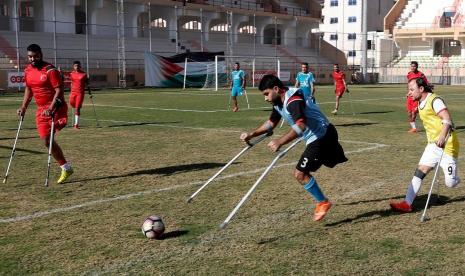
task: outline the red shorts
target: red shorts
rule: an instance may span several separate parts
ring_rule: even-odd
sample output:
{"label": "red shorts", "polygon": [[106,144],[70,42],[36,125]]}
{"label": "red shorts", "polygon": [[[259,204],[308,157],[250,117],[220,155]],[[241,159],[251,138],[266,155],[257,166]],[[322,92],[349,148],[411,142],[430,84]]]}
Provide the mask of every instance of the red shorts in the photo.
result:
{"label": "red shorts", "polygon": [[84,93],[76,93],[72,92],[70,95],[69,101],[71,106],[74,108],[81,108],[83,103],[84,97]]}
{"label": "red shorts", "polygon": [[418,102],[414,101],[411,97],[407,97],[406,102],[406,108],[407,112],[417,112],[418,110]]}
{"label": "red shorts", "polygon": [[341,97],[342,97],[342,96],[344,93],[346,89],[346,87],[344,86],[336,86],[335,91],[336,96]]}
{"label": "red shorts", "polygon": [[[44,138],[50,135],[51,131],[51,125],[52,119],[48,116],[41,116],[42,111],[49,107],[38,107],[36,114],[36,125],[38,133],[40,138]],[[58,110],[55,114],[55,131],[60,130],[66,126],[68,118],[68,108],[65,102]]]}

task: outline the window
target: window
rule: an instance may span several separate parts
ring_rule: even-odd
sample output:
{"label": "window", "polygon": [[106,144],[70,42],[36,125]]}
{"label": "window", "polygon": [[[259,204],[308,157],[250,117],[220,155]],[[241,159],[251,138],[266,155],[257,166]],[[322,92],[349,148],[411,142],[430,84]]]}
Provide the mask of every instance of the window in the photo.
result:
{"label": "window", "polygon": [[248,26],[244,26],[240,28],[239,29],[239,33],[244,34],[256,34],[256,27],[254,27],[250,25]]}
{"label": "window", "polygon": [[348,39],[351,40],[357,39],[356,38],[356,33],[349,33],[348,35]]}
{"label": "window", "polygon": [[355,16],[352,16],[348,17],[348,23],[355,23],[357,21]]}
{"label": "window", "polygon": [[213,31],[222,32],[227,32],[229,29],[229,25],[227,24],[219,24],[214,26],[209,30]]}
{"label": "window", "polygon": [[348,51],[348,56],[351,57],[355,57],[356,55],[356,51],[354,50],[350,50],[352,51]]}
{"label": "window", "polygon": [[357,5],[357,0],[349,0],[348,5],[351,6]]}
{"label": "window", "polygon": [[22,17],[27,17],[31,18],[34,17],[34,11],[33,2],[29,1],[27,2],[21,2],[20,5],[19,16]]}
{"label": "window", "polygon": [[333,24],[338,23],[338,18],[337,17],[333,17],[331,18],[330,19],[330,24]]}
{"label": "window", "polygon": [[331,0],[330,5],[331,7],[335,7],[338,6],[338,0]]}
{"label": "window", "polygon": [[8,16],[8,6],[6,2],[7,1],[2,1],[0,0],[0,16]]}
{"label": "window", "polygon": [[450,40],[449,43],[450,46],[453,47],[457,47],[458,45],[458,41],[454,40]]}
{"label": "window", "polygon": [[167,21],[161,18],[156,18],[158,19],[154,19],[151,23],[151,27],[158,28],[166,28],[167,26]]}
{"label": "window", "polygon": [[182,26],[183,29],[192,30],[201,30],[201,23],[197,21],[190,21],[186,23]]}
{"label": "window", "polygon": [[375,50],[375,45],[373,40],[367,40],[367,49],[370,50]]}
{"label": "window", "polygon": [[330,40],[337,40],[338,39],[338,35],[336,34],[330,34]]}

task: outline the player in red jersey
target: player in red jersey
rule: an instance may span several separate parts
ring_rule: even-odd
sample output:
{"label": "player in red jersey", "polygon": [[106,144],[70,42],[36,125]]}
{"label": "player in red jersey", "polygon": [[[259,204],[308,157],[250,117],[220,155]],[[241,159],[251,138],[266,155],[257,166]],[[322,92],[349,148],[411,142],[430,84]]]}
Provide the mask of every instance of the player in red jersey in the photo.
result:
{"label": "player in red jersey", "polygon": [[[44,61],[40,46],[36,44],[32,44],[27,47],[27,52],[29,64],[25,70],[25,79],[26,87],[21,107],[17,111],[18,115],[23,116],[26,112],[27,108],[33,96],[37,105],[36,118],[36,126],[40,137],[44,142],[46,147],[49,147],[51,131],[52,114],[54,114],[55,130],[61,130],[67,123],[67,105],[64,99],[63,86],[62,80],[59,71],[51,64]],[[62,184],[73,172],[71,166],[66,160],[60,147],[53,138],[52,148],[51,152],[53,157],[59,164],[62,170],[61,175],[57,182]]]}
{"label": "player in red jersey", "polygon": [[[88,85],[88,80],[86,72],[82,71],[82,69],[80,61],[73,61],[73,70],[70,74],[71,84],[71,91],[69,100],[70,104],[74,109],[74,122],[73,126],[75,129],[79,129],[79,124],[80,110],[82,106],[84,98],[86,85]],[[92,96],[89,91],[90,98]]]}
{"label": "player in red jersey", "polygon": [[[409,132],[414,133],[418,132],[417,131],[416,125],[415,123],[418,112],[418,102],[416,102],[411,98],[407,96],[406,101],[406,108],[409,122],[410,126]],[[418,70],[418,62],[412,60],[411,64],[410,71],[407,75],[407,80],[409,81],[412,79],[418,78],[422,78],[425,82],[428,85],[428,81],[426,77],[422,72]]]}
{"label": "player in red jersey", "polygon": [[335,86],[335,90],[336,100],[335,108],[331,113],[335,115],[337,115],[338,110],[340,101],[340,99],[345,92],[349,92],[345,81],[345,76],[344,72],[340,71],[339,66],[338,64],[334,64],[334,70],[332,74]]}

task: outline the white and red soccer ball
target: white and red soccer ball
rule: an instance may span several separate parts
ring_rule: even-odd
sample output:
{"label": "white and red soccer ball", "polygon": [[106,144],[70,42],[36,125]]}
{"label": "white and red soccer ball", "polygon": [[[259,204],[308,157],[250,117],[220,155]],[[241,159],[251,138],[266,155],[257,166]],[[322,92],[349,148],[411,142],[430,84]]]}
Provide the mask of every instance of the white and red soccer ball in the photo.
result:
{"label": "white and red soccer ball", "polygon": [[146,218],[141,227],[142,232],[147,238],[154,239],[160,239],[165,230],[165,228],[164,224],[162,220],[159,216],[153,215]]}

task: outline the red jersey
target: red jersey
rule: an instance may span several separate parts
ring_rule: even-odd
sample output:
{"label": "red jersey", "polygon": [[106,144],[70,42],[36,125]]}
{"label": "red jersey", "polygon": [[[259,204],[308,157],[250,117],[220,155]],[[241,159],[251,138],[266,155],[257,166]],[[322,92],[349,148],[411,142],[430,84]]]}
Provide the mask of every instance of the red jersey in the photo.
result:
{"label": "red jersey", "polygon": [[71,93],[85,94],[85,86],[87,82],[87,75],[85,72],[79,71],[71,71],[69,75],[71,82]]}
{"label": "red jersey", "polygon": [[411,79],[418,78],[423,78],[424,82],[425,81],[428,85],[429,83],[425,75],[420,71],[414,72],[410,71],[407,75],[407,80],[410,81]]}
{"label": "red jersey", "polygon": [[345,87],[344,80],[345,80],[345,76],[344,72],[340,71],[339,72],[333,71],[332,75],[335,82],[337,88],[340,88]]}
{"label": "red jersey", "polygon": [[38,107],[48,108],[48,106],[52,103],[55,93],[55,88],[62,86],[62,79],[60,74],[58,70],[52,65],[46,62],[43,62],[43,66],[39,68],[36,68],[29,64],[25,69],[25,82],[27,87],[29,87],[35,100]]}

